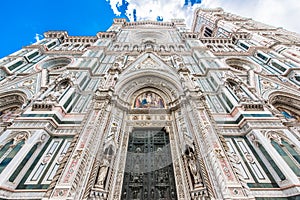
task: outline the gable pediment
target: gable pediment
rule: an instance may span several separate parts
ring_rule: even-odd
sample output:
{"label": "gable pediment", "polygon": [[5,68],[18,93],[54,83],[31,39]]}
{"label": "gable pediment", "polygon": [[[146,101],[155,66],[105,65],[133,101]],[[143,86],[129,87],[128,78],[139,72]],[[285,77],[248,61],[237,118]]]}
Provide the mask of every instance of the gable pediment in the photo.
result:
{"label": "gable pediment", "polygon": [[124,69],[123,74],[127,74],[135,72],[143,71],[147,72],[148,71],[159,72],[163,72],[170,73],[174,75],[178,74],[177,73],[174,67],[169,66],[169,65],[156,55],[152,53],[145,53],[139,57],[127,66],[124,66]]}

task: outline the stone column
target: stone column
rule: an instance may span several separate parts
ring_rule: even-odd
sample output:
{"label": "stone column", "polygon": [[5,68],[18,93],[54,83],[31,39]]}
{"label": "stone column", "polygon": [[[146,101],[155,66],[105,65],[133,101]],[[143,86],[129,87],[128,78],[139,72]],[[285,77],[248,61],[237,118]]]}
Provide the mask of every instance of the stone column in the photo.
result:
{"label": "stone column", "polygon": [[46,89],[48,85],[48,81],[49,83],[48,78],[49,80],[48,74],[48,70],[46,69],[42,69],[41,74],[41,89]]}
{"label": "stone column", "polygon": [[217,125],[214,120],[204,100],[204,97],[199,97],[202,99],[191,103],[190,112],[189,117],[192,123],[195,124],[194,129],[195,145],[198,145],[200,151],[202,156],[210,178],[211,183],[215,186],[214,189],[215,199],[229,199],[234,198],[253,199],[250,197],[248,197],[247,193],[238,179],[236,175],[232,165],[220,140],[218,133]]}
{"label": "stone column", "polygon": [[86,187],[89,182],[88,178],[93,170],[93,163],[97,154],[98,148],[102,145],[103,141],[103,136],[106,125],[111,108],[110,103],[110,98],[111,90],[97,90],[95,94],[93,105],[90,108],[86,117],[83,121],[83,126],[76,144],[74,147],[73,152],[66,164],[60,176],[55,184],[54,188],[48,191],[45,197],[48,197],[50,199],[82,199],[85,192]]}

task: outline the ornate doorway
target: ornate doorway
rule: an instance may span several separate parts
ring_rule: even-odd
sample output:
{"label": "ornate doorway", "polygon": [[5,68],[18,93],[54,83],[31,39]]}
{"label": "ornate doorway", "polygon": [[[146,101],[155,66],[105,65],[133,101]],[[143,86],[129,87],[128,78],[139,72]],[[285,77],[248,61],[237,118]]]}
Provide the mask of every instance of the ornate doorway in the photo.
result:
{"label": "ornate doorway", "polygon": [[170,145],[169,134],[164,129],[152,128],[146,128],[144,129],[134,129],[132,133],[130,133],[129,138],[126,162],[121,199],[125,200],[140,199],[154,199],[160,199],[177,200],[176,191]]}

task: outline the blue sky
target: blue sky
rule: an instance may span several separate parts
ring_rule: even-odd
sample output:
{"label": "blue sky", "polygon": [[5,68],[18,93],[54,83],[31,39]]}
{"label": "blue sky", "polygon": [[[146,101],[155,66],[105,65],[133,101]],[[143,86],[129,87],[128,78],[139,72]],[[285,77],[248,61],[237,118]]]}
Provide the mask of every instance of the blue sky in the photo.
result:
{"label": "blue sky", "polygon": [[35,34],[42,34],[46,31],[51,30],[67,30],[70,35],[94,35],[98,32],[107,30],[115,17],[126,17],[129,21],[149,19],[154,20],[167,21],[173,18],[184,18],[188,26],[191,24],[194,10],[198,7],[212,8],[215,7],[223,7],[226,11],[238,14],[246,17],[250,17],[269,24],[286,28],[293,31],[300,32],[300,23],[297,22],[300,17],[300,5],[299,0],[196,0],[87,0],[83,1],[77,0],[39,0],[41,1],[33,0],[28,1],[24,0],[6,0],[1,2],[0,23],[1,28],[0,37],[1,42],[0,51],[0,58],[1,58],[20,49],[25,46],[35,42]]}
{"label": "blue sky", "polygon": [[1,3],[0,22],[1,28],[0,37],[1,41],[0,54],[1,58],[20,49],[23,46],[29,45],[31,43],[35,42],[35,34],[42,34],[46,31],[51,30],[67,30],[70,35],[94,35],[100,31],[105,31],[112,24],[112,19],[116,17],[108,3],[104,0],[91,0],[79,1],[75,0],[71,1],[65,0],[32,0],[28,1],[24,0],[20,0],[12,1],[6,0]]}

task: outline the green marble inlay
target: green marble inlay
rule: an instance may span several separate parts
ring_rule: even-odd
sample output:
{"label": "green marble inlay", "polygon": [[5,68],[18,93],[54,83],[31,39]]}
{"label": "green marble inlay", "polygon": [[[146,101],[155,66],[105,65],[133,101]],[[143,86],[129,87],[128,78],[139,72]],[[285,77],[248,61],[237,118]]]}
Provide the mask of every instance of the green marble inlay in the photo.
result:
{"label": "green marble inlay", "polygon": [[266,117],[274,117],[270,114],[244,114],[240,115],[237,119],[238,120],[232,121],[216,121],[217,124],[237,124],[245,117],[251,117],[255,118]]}
{"label": "green marble inlay", "polygon": [[282,140],[282,143],[289,152],[298,163],[300,164],[300,156],[297,151],[296,151],[294,147],[292,147],[289,143],[284,140]]}
{"label": "green marble inlay", "polygon": [[[245,136],[228,136],[225,138],[231,138],[235,146],[242,158],[252,177],[256,183],[248,183],[247,185],[251,188],[277,188],[279,187],[275,180],[264,163],[259,156],[256,151],[252,146],[251,144]],[[250,149],[251,152],[255,157],[258,162],[258,163],[264,171],[271,183],[259,183],[252,170],[248,163],[246,161],[245,157],[244,157],[242,152],[234,139],[235,138],[243,138],[245,142]],[[274,162],[271,158],[265,155],[269,153],[266,153],[264,148],[262,147],[263,149],[264,150],[260,149],[266,157],[272,166],[273,167],[278,169],[278,170],[284,178],[283,181],[285,178],[285,177]],[[270,162],[269,158],[272,161]],[[271,163],[272,162],[273,162],[273,164]],[[275,170],[277,173],[276,169]]]}
{"label": "green marble inlay", "polygon": [[18,152],[22,147],[24,144],[24,140],[22,140],[22,141],[18,143],[15,147],[13,147],[12,151],[8,154],[0,164],[0,173],[2,173],[2,172],[12,160]]}
{"label": "green marble inlay", "polygon": [[[66,139],[70,138],[72,137],[63,136],[65,137],[53,137],[49,139],[38,155],[35,159],[31,166],[30,166],[28,170],[22,179],[17,187],[17,189],[47,189],[49,186],[49,184],[41,184],[41,182],[49,169],[56,156],[63,144]],[[25,183],[28,178],[33,170],[40,160],[43,154],[47,149],[51,142],[54,138],[59,138],[63,140],[58,148],[56,149],[55,154],[51,159],[51,160],[47,168],[43,173],[43,174],[39,179],[39,180],[38,184],[34,184],[26,185]],[[68,148],[72,148],[71,146]]]}
{"label": "green marble inlay", "polygon": [[2,157],[9,148],[10,146],[13,142],[13,140],[11,140],[11,141],[5,144],[5,147],[4,145],[0,151],[0,159]]}
{"label": "green marble inlay", "polygon": [[273,140],[271,142],[274,147],[280,155],[285,161],[297,176],[300,176],[300,172],[299,168],[289,156],[282,148],[278,143]]}
{"label": "green marble inlay", "polygon": [[265,157],[271,165],[276,172],[278,176],[279,176],[281,180],[285,180],[286,178],[285,176],[274,161],[264,147],[260,144],[258,144],[258,146],[261,151],[264,155]]}
{"label": "green marble inlay", "polygon": [[35,144],[31,149],[26,156],[19,165],[12,175],[9,179],[10,182],[14,182],[17,177],[23,168],[31,157],[36,150],[38,145],[39,144]]}

